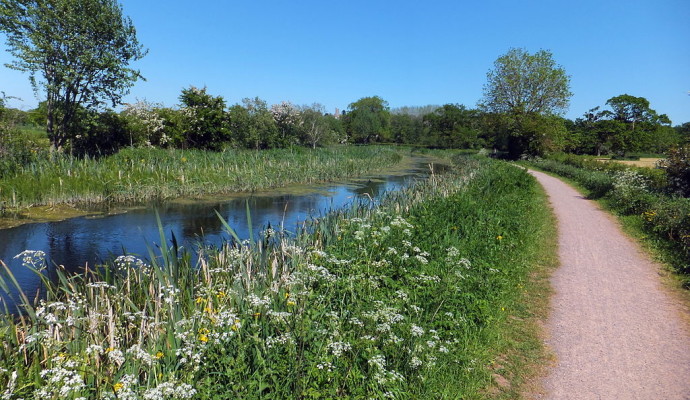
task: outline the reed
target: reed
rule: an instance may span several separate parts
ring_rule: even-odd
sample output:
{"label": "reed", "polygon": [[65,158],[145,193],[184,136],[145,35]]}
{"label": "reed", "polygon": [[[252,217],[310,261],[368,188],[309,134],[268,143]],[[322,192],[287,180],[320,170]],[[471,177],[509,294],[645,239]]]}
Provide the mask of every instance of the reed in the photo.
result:
{"label": "reed", "polygon": [[[219,398],[275,399],[292,398],[480,398],[491,382],[492,366],[505,344],[504,322],[512,315],[521,316],[522,283],[528,280],[547,210],[534,180],[522,170],[504,164],[474,159],[457,159],[453,172],[433,176],[415,187],[391,194],[377,207],[366,201],[306,224],[294,237],[274,230],[264,231],[259,241],[241,240],[227,223],[228,241],[220,247],[199,247],[198,263],[193,266],[189,253],[178,248],[174,237],[167,239],[161,229],[159,247],[145,260],[123,255],[111,263],[71,277],[58,269],[56,282],[45,278],[46,296],[38,302],[18,297],[19,311],[0,320],[0,384],[7,398],[75,399],[80,398],[206,399]],[[28,251],[21,255],[27,267],[44,276],[45,265],[40,253]],[[11,275],[6,271],[5,286],[12,286]]]}
{"label": "reed", "polygon": [[401,161],[401,155],[391,147],[371,147],[337,146],[318,149],[295,148],[260,151],[232,150],[213,152],[190,150],[168,150],[148,148],[126,149],[112,156],[99,159],[64,156],[41,160],[25,167],[0,181],[0,210],[23,207],[32,205],[81,204],[111,202],[141,202],[179,197],[253,191],[273,188],[292,183],[311,183],[335,180],[379,171]]}

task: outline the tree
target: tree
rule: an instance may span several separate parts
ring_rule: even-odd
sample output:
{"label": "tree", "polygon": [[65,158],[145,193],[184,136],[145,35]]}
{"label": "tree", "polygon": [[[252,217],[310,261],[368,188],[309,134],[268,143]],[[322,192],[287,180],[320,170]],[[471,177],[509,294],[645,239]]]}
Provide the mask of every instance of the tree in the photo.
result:
{"label": "tree", "polygon": [[138,70],[129,68],[129,63],[143,57],[147,53],[137,40],[135,28],[129,18],[123,16],[122,8],[116,0],[0,0],[0,28],[7,36],[7,43],[9,50],[16,60],[6,66],[30,74],[30,80],[36,93],[41,87],[45,93],[47,118],[46,127],[53,149],[60,151],[70,138],[70,128],[80,107],[97,108],[108,102],[115,106],[141,76]]}
{"label": "tree", "polygon": [[346,121],[346,129],[351,141],[354,143],[365,144],[378,141],[384,141],[390,139],[390,113],[388,103],[378,96],[362,98],[348,106],[349,112],[345,115]]}
{"label": "tree", "polygon": [[479,121],[478,114],[475,110],[469,110],[463,105],[451,104],[447,104],[424,116],[424,122],[429,127],[428,136],[429,144],[435,147],[446,148],[476,148],[483,144],[479,138],[478,121]]}
{"label": "tree", "polygon": [[[563,68],[555,63],[550,51],[542,50],[532,54],[523,49],[510,49],[507,53],[495,60],[494,69],[487,72],[487,83],[484,87],[484,96],[480,105],[486,112],[506,115],[509,119],[507,128],[510,133],[508,143],[510,154],[515,157],[531,150],[549,147],[529,144],[533,140],[543,140],[561,132],[561,127],[550,123],[544,125],[542,117],[561,114],[567,109],[571,95],[570,88],[570,79]],[[535,137],[532,129],[525,128],[541,125],[546,128],[555,127],[556,131],[541,132]]]}
{"label": "tree", "polygon": [[213,96],[207,93],[206,88],[200,89],[192,86],[187,89],[183,89],[179,98],[184,107],[183,111],[186,123],[184,123],[186,141],[189,147],[195,148],[217,150],[221,148],[222,143],[229,140],[229,132],[227,126],[225,111],[225,102],[222,96]]}

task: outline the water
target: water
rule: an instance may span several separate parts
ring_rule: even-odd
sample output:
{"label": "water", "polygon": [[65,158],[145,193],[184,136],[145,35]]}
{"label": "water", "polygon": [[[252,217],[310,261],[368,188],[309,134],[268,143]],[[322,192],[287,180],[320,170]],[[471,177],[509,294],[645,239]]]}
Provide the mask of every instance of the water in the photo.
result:
{"label": "water", "polygon": [[[294,232],[299,223],[311,217],[318,216],[329,210],[344,207],[363,195],[377,199],[385,192],[398,190],[429,174],[428,161],[420,158],[405,172],[319,186],[294,186],[274,192],[258,193],[219,200],[190,201],[175,201],[145,208],[133,209],[118,214],[95,217],[79,217],[58,222],[32,223],[0,231],[0,258],[9,266],[25,293],[34,294],[40,285],[39,279],[33,272],[22,266],[22,261],[13,257],[25,250],[40,250],[45,251],[48,265],[64,265],[68,271],[80,271],[86,263],[91,266],[107,261],[125,253],[139,256],[144,259],[148,258],[148,248],[155,248],[160,239],[156,215],[157,209],[165,233],[169,240],[173,233],[180,244],[193,251],[200,241],[209,244],[219,244],[229,238],[216,214],[217,210],[242,239],[250,237],[245,206],[248,202],[251,216],[252,230],[255,234],[269,225]],[[443,166],[436,165],[436,173]]]}

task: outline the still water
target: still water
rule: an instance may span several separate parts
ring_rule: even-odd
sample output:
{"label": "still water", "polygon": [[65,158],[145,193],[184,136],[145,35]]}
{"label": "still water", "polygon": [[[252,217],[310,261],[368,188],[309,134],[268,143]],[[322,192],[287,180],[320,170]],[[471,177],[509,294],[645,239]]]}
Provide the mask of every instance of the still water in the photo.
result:
{"label": "still water", "polygon": [[[309,218],[319,216],[330,210],[344,207],[362,196],[378,199],[383,193],[398,190],[430,174],[429,161],[419,157],[405,170],[394,174],[367,177],[349,181],[315,186],[293,186],[275,191],[222,199],[197,201],[174,201],[143,208],[130,209],[124,212],[95,217],[79,217],[58,222],[32,223],[13,228],[0,230],[0,257],[11,269],[25,293],[35,293],[40,284],[35,274],[22,266],[22,261],[13,257],[25,250],[41,250],[45,252],[48,265],[63,265],[69,270],[78,271],[86,264],[92,266],[114,258],[125,253],[139,256],[144,259],[148,258],[148,248],[155,248],[160,239],[156,217],[157,209],[166,235],[169,239],[173,233],[179,244],[193,251],[201,240],[207,244],[219,244],[229,238],[216,214],[217,210],[236,232],[240,238],[248,238],[250,229],[247,222],[246,207],[248,201],[254,235],[268,226],[281,227],[288,231],[295,231],[298,225]],[[437,165],[433,168],[437,172],[445,166]]]}

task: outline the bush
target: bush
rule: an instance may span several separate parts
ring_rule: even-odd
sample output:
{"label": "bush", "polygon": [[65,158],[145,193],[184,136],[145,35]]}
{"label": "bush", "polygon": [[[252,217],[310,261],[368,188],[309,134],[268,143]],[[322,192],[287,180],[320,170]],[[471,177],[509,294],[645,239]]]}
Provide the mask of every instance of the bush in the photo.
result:
{"label": "bush", "polygon": [[690,146],[686,146],[670,150],[666,159],[660,162],[660,166],[665,169],[668,188],[671,192],[686,197],[690,197]]}

